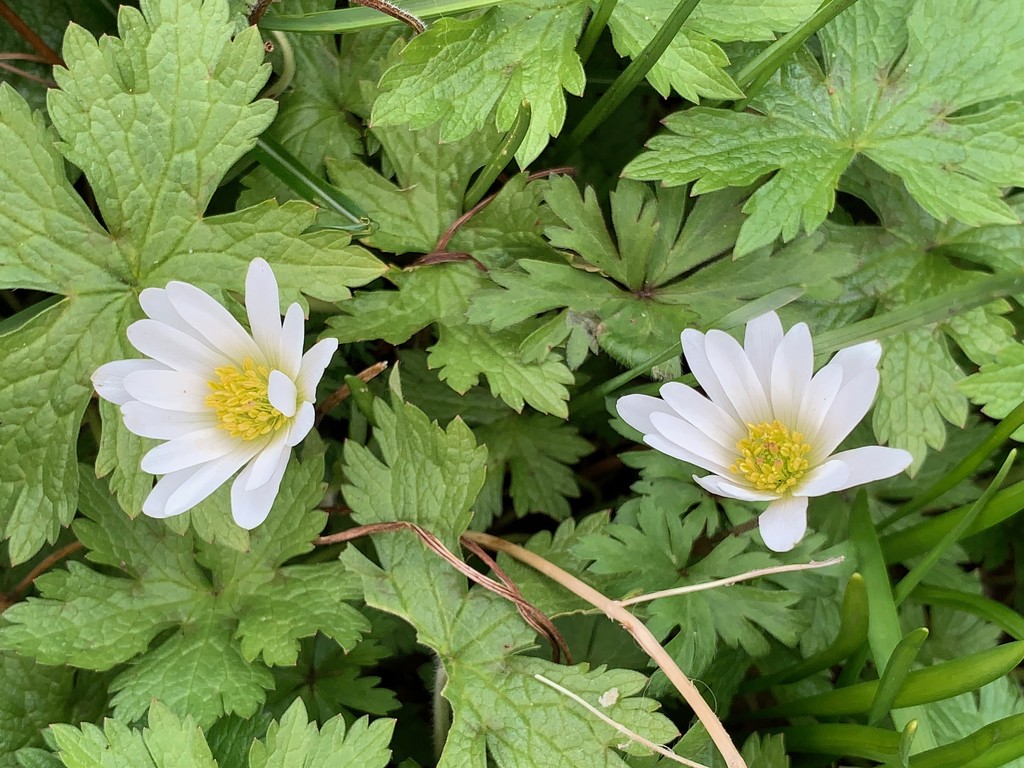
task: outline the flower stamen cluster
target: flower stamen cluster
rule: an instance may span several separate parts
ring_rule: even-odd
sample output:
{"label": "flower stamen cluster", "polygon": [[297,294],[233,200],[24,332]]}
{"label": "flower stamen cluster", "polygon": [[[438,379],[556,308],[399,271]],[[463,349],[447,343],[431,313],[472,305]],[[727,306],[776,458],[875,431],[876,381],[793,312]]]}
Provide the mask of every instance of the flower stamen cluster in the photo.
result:
{"label": "flower stamen cluster", "polygon": [[802,434],[789,429],[777,419],[769,423],[747,424],[748,435],[737,442],[738,458],[729,468],[732,473],[743,477],[758,490],[782,493],[796,485],[809,468],[808,454],[811,446],[805,442]]}
{"label": "flower stamen cluster", "polygon": [[204,400],[215,412],[219,426],[233,436],[249,441],[280,430],[288,421],[287,417],[270,403],[268,393],[270,369],[266,366],[257,364],[250,358],[245,358],[241,368],[233,365],[218,367],[213,372],[216,378],[207,383],[212,392]]}

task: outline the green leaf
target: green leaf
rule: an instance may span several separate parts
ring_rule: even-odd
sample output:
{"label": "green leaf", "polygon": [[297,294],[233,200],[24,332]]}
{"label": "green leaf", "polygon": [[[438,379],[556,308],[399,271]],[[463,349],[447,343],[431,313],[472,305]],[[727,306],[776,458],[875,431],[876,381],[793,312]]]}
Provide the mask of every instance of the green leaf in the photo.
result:
{"label": "green leaf", "polygon": [[551,136],[559,134],[565,118],[566,107],[563,89],[581,96],[586,77],[574,48],[588,4],[577,0],[568,3],[554,0],[519,0],[490,9],[487,13],[468,19],[442,18],[408,44],[399,63],[387,70],[379,83],[383,93],[373,105],[372,122],[377,125],[403,125],[420,128],[440,122],[441,137],[447,141],[457,141],[482,128],[492,116],[498,132],[509,130],[524,99],[530,101],[532,112],[529,130],[515,157],[523,168],[538,156]]}
{"label": "green leaf", "polygon": [[[763,552],[745,552],[750,538],[728,537],[703,558],[693,555],[694,542],[703,532],[703,521],[699,515],[681,516],[676,508],[640,507],[634,524],[618,520],[600,533],[587,536],[573,549],[577,556],[593,560],[588,571],[611,578],[611,594],[625,596],[634,592],[652,592],[705,582],[774,564],[773,558]],[[754,658],[769,653],[767,634],[790,646],[797,644],[801,629],[801,618],[792,608],[801,596],[792,592],[738,584],[725,590],[707,590],[659,599],[649,604],[647,627],[661,640],[671,637],[665,647],[690,674],[700,674],[711,662],[720,643],[741,648]],[[676,633],[676,627],[685,627],[687,631]]]}
{"label": "green leaf", "polygon": [[[0,249],[0,285],[65,296],[0,336],[0,409],[0,520],[13,562],[25,561],[73,517],[79,478],[74,455],[75,438],[92,389],[88,377],[101,363],[125,356],[124,327],[139,314],[135,298],[141,289],[183,279],[215,291],[241,289],[247,263],[257,255],[273,261],[286,303],[298,299],[301,288],[326,301],[346,298],[348,286],[366,283],[382,272],[380,263],[335,232],[306,233],[316,210],[303,203],[268,204],[203,220],[203,214],[223,174],[249,149],[274,116],[275,105],[266,99],[251,103],[269,74],[255,28],[236,34],[224,0],[160,0],[145,4],[145,12],[122,6],[119,16],[120,38],[104,37],[101,43],[73,24],[65,36],[63,54],[69,68],[53,72],[61,88],[49,91],[47,105],[60,141],[8,86],[0,86],[0,133],[5,149],[0,168],[7,196],[0,220],[7,237]],[[65,178],[64,159],[84,171],[103,221],[103,227]],[[142,484],[138,471],[122,465],[116,491],[129,505],[137,502]],[[109,438],[100,464],[109,467],[111,453],[138,451]]]}
{"label": "green leaf", "polygon": [[[554,246],[575,250],[581,258],[569,264],[523,258],[512,268],[489,270],[489,277],[504,290],[478,291],[472,297],[467,319],[499,332],[543,312],[567,308],[566,321],[596,345],[627,366],[638,365],[677,343],[680,331],[687,327],[705,327],[748,301],[783,287],[796,286],[824,299],[839,292],[833,278],[849,270],[849,246],[824,234],[804,239],[774,254],[765,252],[736,263],[726,258],[739,225],[739,194],[731,191],[702,198],[684,218],[683,197],[670,191],[655,196],[647,186],[624,180],[611,196],[614,237],[605,224],[596,198],[590,191],[581,196],[570,178],[555,178],[551,183],[544,200],[566,226],[550,226],[545,231]],[[678,363],[666,367],[667,376],[678,372]]]}
{"label": "green leaf", "polygon": [[752,195],[744,209],[749,215],[737,243],[737,253],[746,254],[780,236],[788,242],[802,228],[809,233],[819,226],[833,206],[840,177],[857,154],[865,156],[902,179],[911,195],[928,213],[940,219],[954,218],[970,225],[1015,223],[1020,220],[1001,199],[1000,188],[1024,182],[1024,160],[1007,161],[1000,147],[1014,146],[1024,138],[1021,104],[996,101],[1018,92],[1024,69],[1024,19],[1010,7],[977,0],[870,0],[855,4],[819,32],[825,72],[808,51],[796,57],[752,99],[746,112],[699,108],[677,113],[665,120],[670,133],[650,140],[650,150],[629,164],[624,173],[632,178],[658,179],[672,186],[697,180],[693,191],[700,194],[729,186],[746,186],[768,172],[775,175]]}
{"label": "green leaf", "polygon": [[328,721],[319,729],[314,721],[310,723],[301,701],[297,700],[278,722],[271,725],[264,741],[255,741],[249,754],[248,768],[292,768],[297,765],[306,768],[325,768],[348,765],[369,768],[385,768],[392,752],[388,748],[394,726],[394,720],[382,719],[369,724],[368,718],[360,718],[347,728],[344,719],[339,716]]}
{"label": "green leaf", "polygon": [[525,402],[540,412],[567,418],[569,393],[566,385],[573,383],[574,377],[559,356],[553,353],[536,362],[525,361],[518,352],[525,335],[520,330],[491,332],[482,326],[472,325],[442,326],[437,344],[432,347],[428,361],[430,367],[440,369],[439,376],[458,392],[463,393],[478,383],[481,374],[486,376],[492,395],[499,397],[516,411],[521,411]]}
{"label": "green leaf", "polygon": [[[716,42],[771,40],[774,32],[789,30],[810,15],[818,6],[817,0],[778,0],[752,5],[732,0],[704,0],[696,8],[668,49],[648,74],[649,83],[664,97],[673,90],[687,100],[697,102],[702,97],[729,99],[741,97],[742,93],[725,70],[729,62],[728,56]],[[676,4],[675,0],[643,0],[617,5],[609,23],[616,49],[626,56],[634,57],[651,40],[667,18]]]}
{"label": "green leaf", "polygon": [[[985,272],[969,268],[978,242],[994,240],[985,250],[996,269],[1006,269],[1016,247],[1010,233],[1024,228],[1019,226],[968,227],[953,221],[943,225],[931,217],[912,199],[899,179],[868,162],[857,162],[844,179],[844,186],[867,202],[880,217],[881,227],[844,228],[858,267],[842,279],[846,289],[842,295],[813,309],[826,327],[845,327],[858,318],[908,307],[958,286],[968,286],[985,276]],[[879,441],[910,451],[914,456],[913,471],[920,468],[930,449],[944,449],[947,439],[946,422],[963,428],[968,414],[967,392],[970,380],[964,381],[964,355],[975,363],[988,365],[1014,343],[1015,329],[1006,315],[1011,304],[1001,299],[957,315],[944,322],[910,329],[884,338],[879,387],[872,423]]]}
{"label": "green leaf", "polygon": [[[382,715],[398,709],[400,704],[394,692],[381,686],[381,678],[371,673],[383,659],[392,653],[375,640],[367,639],[347,651],[322,635],[304,641],[296,666],[275,669],[275,692],[268,697],[267,709],[273,712],[281,711],[297,697],[301,698],[311,716],[322,723],[337,714],[343,714],[349,722],[355,719],[355,712]],[[379,624],[373,628],[375,634],[380,635],[382,628]]]}
{"label": "green leaf", "polygon": [[[1021,384],[1024,373],[1024,344],[1016,343],[1002,348],[993,361],[982,366],[978,372],[959,382],[959,389],[975,403],[982,406],[982,411],[992,418],[999,419],[1006,416],[1024,400],[1024,388]],[[1013,435],[1015,439],[1024,438],[1024,430],[1018,429]]]}
{"label": "green leaf", "polygon": [[[81,509],[86,518],[76,522],[74,530],[102,571],[72,561],[66,570],[50,571],[35,582],[42,596],[17,604],[4,613],[9,624],[0,629],[0,646],[49,664],[68,664],[100,671],[133,660],[113,681],[115,714],[129,720],[142,716],[154,698],[205,726],[227,711],[251,716],[263,701],[273,680],[265,664],[294,664],[298,650],[298,639],[320,630],[350,648],[369,627],[360,614],[344,602],[358,597],[357,585],[338,563],[284,566],[284,562],[311,549],[311,541],[321,530],[326,516],[315,508],[322,496],[322,458],[312,458],[290,467],[282,482],[278,505],[265,523],[252,533],[248,552],[196,540],[192,533],[176,534],[162,521],[145,518],[129,521],[102,483],[83,466]],[[229,516],[229,495],[225,487],[212,497],[222,515]],[[321,596],[300,608],[287,605],[311,594]]]}
{"label": "green leaf", "polygon": [[571,466],[593,449],[590,443],[581,437],[576,428],[550,417],[529,415],[522,417],[512,416],[477,429],[476,434],[488,447],[488,466],[487,479],[477,502],[473,528],[486,529],[492,519],[500,515],[506,474],[509,478],[508,489],[516,516],[521,517],[531,512],[541,512],[559,520],[569,517],[570,509],[567,498],[576,498],[581,494]]}
{"label": "green leaf", "polygon": [[18,764],[14,757],[16,750],[28,746],[43,746],[42,732],[50,723],[70,719],[70,704],[74,687],[74,671],[66,668],[40,665],[31,659],[8,653],[0,653],[0,768],[16,768]]}
{"label": "green leaf", "polygon": [[[560,666],[519,654],[533,644],[533,635],[510,604],[481,589],[467,590],[465,579],[409,532],[399,532],[375,536],[379,567],[351,547],[344,552],[341,560],[362,575],[368,604],[404,618],[416,628],[418,641],[434,649],[448,677],[442,692],[452,706],[454,716],[439,763],[442,768],[466,764],[483,764],[488,752],[498,765],[583,764],[597,766],[622,765],[610,748],[622,740],[618,733],[532,677],[539,672],[595,704],[601,695],[615,687],[621,696],[607,711],[609,716],[658,741],[676,734],[673,725],[653,711],[654,701],[631,696],[643,688],[646,679],[637,672]],[[484,453],[458,419],[442,431],[414,407],[397,402],[391,408],[378,401],[376,439],[380,445],[383,461],[351,442],[346,445],[346,498],[360,524],[402,519],[417,523],[439,535],[451,549],[470,521],[472,501],[484,481]],[[416,451],[420,460],[411,462],[410,451]]]}
{"label": "green leaf", "polygon": [[[107,720],[102,729],[86,724],[80,728],[59,724],[51,727],[65,768],[119,768],[130,765],[140,768],[216,768],[217,764],[203,733],[190,716],[181,719],[170,709],[156,701],[150,710],[148,727],[141,731],[133,730],[115,720]],[[387,747],[395,721],[381,720],[370,723],[363,717],[347,728],[343,717],[333,718],[318,728],[315,722],[310,723],[301,702],[297,700],[279,721],[271,724],[264,740],[253,741],[245,764],[251,768],[326,768],[337,765],[357,765],[369,768],[384,768],[391,754]]]}
{"label": "green leaf", "polygon": [[[289,35],[287,39],[288,55],[292,57],[294,69],[290,87],[280,95],[278,116],[265,134],[285,146],[305,166],[321,177],[325,176],[324,161],[327,157],[341,159],[362,153],[361,135],[349,113],[345,87],[352,74],[347,60],[340,56],[336,38],[324,35]],[[239,198],[239,205],[247,206],[272,197],[282,201],[295,198],[295,194],[265,168],[258,167],[241,180],[247,189]],[[293,12],[313,12],[334,7],[326,0],[293,0],[288,4]],[[269,13],[277,13],[278,6],[270,5]]]}
{"label": "green leaf", "polygon": [[394,169],[394,180],[381,175],[356,158],[326,158],[326,165],[331,181],[341,189],[350,191],[379,228],[364,241],[370,245],[395,254],[410,252],[431,253],[440,236],[463,212],[463,198],[473,172],[487,161],[492,146],[497,143],[498,134],[492,131],[476,134],[464,140],[447,141],[437,128],[423,127],[420,131],[377,125],[370,134],[380,141],[386,162]]}

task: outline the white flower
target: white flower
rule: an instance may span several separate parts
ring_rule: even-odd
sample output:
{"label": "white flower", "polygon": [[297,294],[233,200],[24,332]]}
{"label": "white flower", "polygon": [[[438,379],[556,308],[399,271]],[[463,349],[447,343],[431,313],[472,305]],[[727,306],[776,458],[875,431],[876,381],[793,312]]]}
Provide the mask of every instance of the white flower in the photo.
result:
{"label": "white flower", "polygon": [[300,305],[292,303],[282,323],[277,282],[268,263],[257,257],[249,266],[244,291],[251,336],[218,301],[191,284],[172,280],[164,289],[148,288],[140,293],[140,305],[148,317],[127,327],[128,340],[148,358],[114,361],[101,366],[91,377],[99,396],[119,405],[127,428],[137,435],[166,441],[144,455],[141,469],[161,476],[143,505],[145,515],[161,518],[182,514],[202,501],[244,466],[231,488],[232,517],[241,526],[250,530],[264,521],[272,509],[292,448],[306,436],[314,424],[315,389],[338,345],[337,339],[322,340],[303,355],[304,319]]}
{"label": "white flower", "polygon": [[868,446],[832,454],[835,449],[868,412],[879,384],[880,345],[875,340],[839,351],[819,372],[813,373],[813,347],[807,324],[799,323],[784,334],[779,317],[772,311],[747,324],[743,346],[726,333],[714,329],[705,334],[687,328],[680,337],[689,368],[708,397],[680,383],[668,383],[660,388],[661,398],[633,394],[618,399],[617,410],[623,420],[644,434],[644,441],[656,450],[714,473],[693,479],[711,493],[741,500],[770,502],[759,518],[759,528],[766,545],[774,551],[789,551],[807,531],[807,499],[895,475],[910,465],[913,456],[902,449]]}

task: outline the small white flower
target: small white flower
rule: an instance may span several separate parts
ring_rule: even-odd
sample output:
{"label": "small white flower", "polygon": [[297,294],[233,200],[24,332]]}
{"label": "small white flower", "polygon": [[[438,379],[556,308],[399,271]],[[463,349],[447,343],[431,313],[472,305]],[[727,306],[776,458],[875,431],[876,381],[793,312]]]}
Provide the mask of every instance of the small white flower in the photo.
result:
{"label": "small white flower", "polygon": [[166,441],[143,456],[141,469],[161,476],[143,505],[143,513],[159,519],[180,514],[200,503],[244,466],[231,488],[232,515],[237,524],[250,530],[264,521],[274,503],[292,448],[306,436],[314,424],[315,389],[339,343],[334,339],[322,340],[303,355],[304,319],[300,305],[293,303],[281,321],[278,286],[268,262],[257,257],[249,266],[244,291],[251,336],[218,301],[191,284],[172,280],[164,289],[148,288],[141,292],[140,305],[148,317],[127,327],[128,340],[148,358],[109,362],[96,370],[91,379],[100,396],[120,406],[127,429],[140,436]]}
{"label": "small white flower", "polygon": [[687,328],[681,336],[685,360],[707,397],[680,383],[668,383],[660,388],[661,398],[635,394],[619,398],[616,409],[623,420],[644,434],[644,441],[656,450],[714,473],[693,479],[711,493],[740,500],[771,502],[759,518],[759,528],[766,545],[774,551],[789,551],[806,533],[808,499],[897,474],[911,464],[912,454],[900,449],[868,446],[833,454],[834,450],[869,411],[879,384],[878,364],[882,348],[875,340],[839,351],[819,372],[813,373],[813,347],[807,324],[799,323],[784,334],[779,317],[772,311],[747,324],[743,346],[726,333],[714,329],[705,334]]}

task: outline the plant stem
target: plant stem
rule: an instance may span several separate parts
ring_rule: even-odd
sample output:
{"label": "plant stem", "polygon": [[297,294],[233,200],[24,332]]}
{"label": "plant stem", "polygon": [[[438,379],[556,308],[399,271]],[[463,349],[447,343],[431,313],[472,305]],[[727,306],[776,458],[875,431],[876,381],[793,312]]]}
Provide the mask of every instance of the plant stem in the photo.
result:
{"label": "plant stem", "polygon": [[495,180],[508,164],[517,151],[525,137],[530,125],[532,111],[529,100],[524,99],[514,120],[504,138],[484,167],[479,173],[466,193],[463,202],[464,209],[471,209],[483,198]]}
{"label": "plant stem", "polygon": [[857,0],[833,0],[824,5],[812,16],[771,45],[742,69],[734,79],[746,96],[734,105],[733,110],[740,111],[745,109],[749,101],[781,66],[789,56],[793,53],[812,35],[846,9],[854,4]]}
{"label": "plant stem", "polygon": [[[362,7],[295,15],[275,15],[264,18],[260,25],[262,29],[314,33],[344,33],[399,23],[399,19]],[[456,14],[490,7],[501,4],[501,0],[409,0],[402,5],[405,11],[417,17],[428,18]]]}
{"label": "plant stem", "polygon": [[14,12],[4,0],[0,0],[0,17],[7,21],[11,26],[40,56],[45,62],[54,65],[63,65],[64,63],[61,57],[33,30]]}
{"label": "plant stem", "polygon": [[700,0],[681,0],[652,39],[575,127],[558,149],[565,155],[569,154],[581,144],[628,96],[645,77],[660,58]]}
{"label": "plant stem", "polygon": [[577,45],[576,51],[582,64],[586,64],[592,54],[598,40],[607,26],[608,21],[619,0],[601,0],[599,7],[592,15]]}
{"label": "plant stem", "polygon": [[883,530],[895,522],[923,508],[929,503],[942,495],[973,474],[974,470],[978,468],[984,460],[1024,424],[1024,401],[1009,413],[982,442],[958,463],[955,467],[922,493],[905,503],[879,524],[879,531]]}
{"label": "plant stem", "polygon": [[497,537],[474,531],[467,531],[462,537],[486,548],[505,553],[530,566],[602,611],[606,616],[622,625],[666,675],[695,713],[723,757],[728,768],[746,768],[746,764],[720,720],[695,687],[643,623],[639,621],[627,610],[589,585],[533,552]]}

